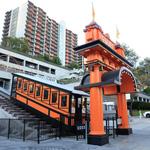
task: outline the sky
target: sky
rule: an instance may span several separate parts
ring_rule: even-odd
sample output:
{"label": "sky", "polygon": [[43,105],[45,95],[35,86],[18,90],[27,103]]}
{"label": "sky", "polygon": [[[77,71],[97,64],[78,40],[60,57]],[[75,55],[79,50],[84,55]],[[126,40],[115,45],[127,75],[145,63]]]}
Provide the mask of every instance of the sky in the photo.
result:
{"label": "sky", "polygon": [[[108,33],[113,41],[116,41],[116,25],[120,33],[120,37],[118,41],[121,43],[125,43],[131,47],[139,56],[141,60],[146,57],[150,57],[150,0],[29,0],[37,6],[43,9],[47,14],[51,18],[58,22],[65,21],[67,28],[78,34],[78,45],[84,44],[85,40],[83,29],[92,21],[92,1],[95,9],[96,18],[95,19],[98,24],[102,27],[104,33]],[[24,4],[28,0],[0,0],[0,40],[2,33],[4,20],[5,12],[9,10],[13,9]]]}

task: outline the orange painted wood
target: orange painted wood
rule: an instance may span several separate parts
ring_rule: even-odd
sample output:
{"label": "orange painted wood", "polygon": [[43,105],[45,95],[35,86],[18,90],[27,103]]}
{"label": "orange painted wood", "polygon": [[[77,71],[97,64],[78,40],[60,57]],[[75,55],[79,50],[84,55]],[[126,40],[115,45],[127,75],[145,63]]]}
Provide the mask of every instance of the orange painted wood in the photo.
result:
{"label": "orange painted wood", "polygon": [[[90,88],[90,134],[93,135],[103,135],[105,134],[104,130],[103,119],[103,103],[102,88],[100,87],[92,87],[94,88]],[[100,75],[101,75],[103,74],[99,72],[99,65],[95,65],[94,67],[94,71],[90,71],[90,83],[93,83],[100,82]]]}
{"label": "orange painted wood", "polygon": [[50,117],[58,119],[60,119],[60,115],[59,114],[52,111],[50,113]]}
{"label": "orange painted wood", "polygon": [[104,95],[113,95],[117,94],[117,89],[116,85],[111,85],[113,86],[107,86],[103,87]]}
{"label": "orange painted wood", "polygon": [[43,105],[44,106],[49,108],[55,111],[57,111],[63,114],[68,115],[69,115],[69,113],[57,108],[52,106],[52,105],[47,104],[39,100],[35,99],[34,98],[27,95],[18,91],[16,92],[26,97],[31,99],[36,102]]}
{"label": "orange painted wood", "polygon": [[48,109],[41,106],[31,101],[28,101],[28,105],[32,107],[33,108],[34,108],[39,111],[43,113],[44,114],[48,115]]}
{"label": "orange painted wood", "polygon": [[27,99],[17,94],[16,97],[17,100],[21,102],[26,104],[27,100]]}
{"label": "orange painted wood", "polygon": [[123,94],[119,93],[117,96],[118,110],[118,117],[121,117],[122,121],[122,124],[118,127],[121,128],[129,128],[128,114],[127,107],[127,103],[126,99],[125,94]]}

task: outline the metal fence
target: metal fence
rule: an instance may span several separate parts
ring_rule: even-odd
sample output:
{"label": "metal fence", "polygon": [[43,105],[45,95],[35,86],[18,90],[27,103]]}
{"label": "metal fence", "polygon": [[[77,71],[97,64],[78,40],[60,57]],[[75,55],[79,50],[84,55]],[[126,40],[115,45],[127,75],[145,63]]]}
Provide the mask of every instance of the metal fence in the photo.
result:
{"label": "metal fence", "polygon": [[104,126],[106,134],[110,137],[111,135],[114,139],[116,135],[118,136],[116,131],[118,128],[118,118],[114,117],[109,117],[111,118],[108,117],[104,119]]}
{"label": "metal fence", "polygon": [[[107,137],[111,137],[116,138],[114,137],[118,136],[116,131],[118,128],[118,124],[119,126],[118,118],[119,120],[122,118],[114,117],[107,117],[105,118],[104,119],[104,123],[103,121],[104,125],[104,127],[105,133],[109,136]],[[76,126],[76,131],[75,129],[74,135],[76,138],[76,140],[85,139],[87,139],[87,135],[89,134],[90,130],[90,122],[88,117],[85,124],[86,125],[82,125]]]}
{"label": "metal fence", "polygon": [[[90,127],[89,120],[87,120],[85,125],[78,125],[72,128],[66,126],[60,122],[57,124],[53,125],[41,120],[37,119],[0,119],[0,136],[3,136],[9,138],[21,139],[24,141],[28,140],[37,141],[39,144],[41,140],[42,141],[47,140],[52,138],[59,139],[57,138],[61,139],[63,137],[72,137],[76,139],[77,140],[83,139],[87,139],[87,136],[90,131]],[[117,134],[116,133],[116,131],[118,127],[118,118],[114,117],[109,117],[104,119],[104,127],[106,134],[110,137],[111,135],[114,139]]]}
{"label": "metal fence", "polygon": [[[104,119],[104,123],[103,121],[104,125],[104,127],[105,133],[109,136],[107,137],[111,137],[116,138],[114,137],[118,136],[116,131],[118,128],[118,124],[119,126],[120,122],[118,122],[118,118],[119,120],[122,118],[114,117],[107,117],[105,118]],[[90,120],[89,117],[86,121],[86,122],[85,126],[81,126],[77,127],[77,131],[76,138],[78,140],[83,138],[87,139],[87,135],[89,134],[90,130]],[[78,130],[79,128],[80,130]],[[81,132],[79,131],[81,130]]]}
{"label": "metal fence", "polygon": [[58,127],[54,127],[50,124],[48,124],[44,121],[33,119],[0,119],[0,136],[3,136],[8,138],[22,139],[23,141],[27,140],[38,141],[36,142],[40,143],[40,141],[46,140],[52,138],[56,138],[58,135]]}

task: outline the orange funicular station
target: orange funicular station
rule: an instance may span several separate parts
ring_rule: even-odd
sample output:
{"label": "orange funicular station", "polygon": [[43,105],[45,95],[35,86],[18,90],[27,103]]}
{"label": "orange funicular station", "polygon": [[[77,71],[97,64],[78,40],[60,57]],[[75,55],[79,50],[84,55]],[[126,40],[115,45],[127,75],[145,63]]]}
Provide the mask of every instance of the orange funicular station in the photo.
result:
{"label": "orange funicular station", "polygon": [[85,28],[84,33],[85,31],[86,44],[76,47],[75,50],[87,60],[85,66],[89,69],[89,74],[85,75],[82,80],[80,86],[74,88],[90,92],[90,132],[88,136],[88,144],[103,145],[108,143],[108,137],[104,131],[103,116],[103,95],[117,95],[117,109],[118,117],[120,117],[122,122],[117,130],[117,134],[124,135],[128,135],[132,133],[132,130],[129,125],[128,119],[127,104],[125,94],[128,93],[135,92],[136,88],[136,82],[134,76],[129,69],[133,66],[125,58],[124,50],[117,41],[115,44],[110,38],[108,34],[104,34],[101,27],[94,21],[93,21]]}

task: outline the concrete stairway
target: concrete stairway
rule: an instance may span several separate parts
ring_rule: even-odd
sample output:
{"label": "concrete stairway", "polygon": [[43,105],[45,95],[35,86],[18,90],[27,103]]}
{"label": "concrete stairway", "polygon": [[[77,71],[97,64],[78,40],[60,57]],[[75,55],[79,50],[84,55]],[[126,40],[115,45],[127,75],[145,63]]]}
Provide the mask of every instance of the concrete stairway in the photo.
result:
{"label": "concrete stairway", "polygon": [[[12,100],[9,98],[4,97],[4,95],[0,95],[0,106],[3,110],[7,111],[10,115],[11,114],[13,118],[20,120],[21,124],[23,121],[24,120],[26,120],[26,126],[28,127],[25,127],[33,130],[31,131],[35,133],[33,134],[37,134],[37,130],[40,130],[40,134],[42,139],[46,139],[50,138],[55,137],[56,132],[57,128],[53,126],[52,125],[35,114],[31,113],[29,110],[25,110],[25,109],[18,105],[17,104],[14,100]],[[30,138],[28,134],[26,138],[26,139]],[[40,125],[38,124],[40,121]]]}

